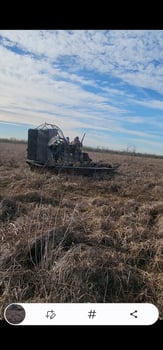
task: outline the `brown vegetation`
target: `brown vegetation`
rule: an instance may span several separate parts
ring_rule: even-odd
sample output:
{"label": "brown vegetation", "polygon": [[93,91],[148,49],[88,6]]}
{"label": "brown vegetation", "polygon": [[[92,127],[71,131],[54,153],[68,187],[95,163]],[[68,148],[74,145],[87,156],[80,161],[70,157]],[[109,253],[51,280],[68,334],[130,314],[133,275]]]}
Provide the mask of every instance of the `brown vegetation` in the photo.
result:
{"label": "brown vegetation", "polygon": [[0,306],[2,319],[5,307],[10,303],[23,302],[121,302],[146,302],[155,304],[159,309],[160,317],[163,317],[163,262],[162,258],[163,242],[163,160],[151,158],[95,152],[90,152],[90,157],[95,161],[102,160],[109,163],[114,162],[122,163],[118,174],[111,179],[84,178],[80,176],[55,175],[48,173],[39,173],[31,172],[26,162],[26,144],[1,143],[0,162],[0,288]]}

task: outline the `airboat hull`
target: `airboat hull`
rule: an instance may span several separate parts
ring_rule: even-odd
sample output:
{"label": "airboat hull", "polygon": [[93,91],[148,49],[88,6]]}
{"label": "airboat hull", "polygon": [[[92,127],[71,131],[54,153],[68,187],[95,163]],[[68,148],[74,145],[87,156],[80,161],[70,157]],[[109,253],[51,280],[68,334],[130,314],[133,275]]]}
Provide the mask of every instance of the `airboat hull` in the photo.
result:
{"label": "airboat hull", "polygon": [[120,164],[116,164],[111,166],[106,167],[104,166],[88,166],[80,165],[82,166],[70,165],[54,165],[42,164],[42,163],[27,159],[26,161],[29,165],[31,169],[32,170],[36,169],[49,170],[56,174],[66,174],[83,175],[88,176],[97,175],[111,175],[115,173],[118,168],[119,168]]}

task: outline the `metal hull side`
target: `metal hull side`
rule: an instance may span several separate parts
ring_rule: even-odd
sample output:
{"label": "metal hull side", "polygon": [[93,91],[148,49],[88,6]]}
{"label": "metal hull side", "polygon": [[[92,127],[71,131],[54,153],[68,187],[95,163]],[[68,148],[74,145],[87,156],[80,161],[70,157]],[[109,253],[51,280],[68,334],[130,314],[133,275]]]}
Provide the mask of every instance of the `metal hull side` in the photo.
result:
{"label": "metal hull side", "polygon": [[119,165],[118,165],[111,167],[85,166],[78,166],[62,165],[64,166],[58,165],[48,165],[42,164],[38,162],[33,161],[28,159],[26,162],[34,169],[34,168],[51,170],[53,172],[57,174],[61,174],[65,173],[68,174],[85,175],[102,174],[111,174],[115,173]]}

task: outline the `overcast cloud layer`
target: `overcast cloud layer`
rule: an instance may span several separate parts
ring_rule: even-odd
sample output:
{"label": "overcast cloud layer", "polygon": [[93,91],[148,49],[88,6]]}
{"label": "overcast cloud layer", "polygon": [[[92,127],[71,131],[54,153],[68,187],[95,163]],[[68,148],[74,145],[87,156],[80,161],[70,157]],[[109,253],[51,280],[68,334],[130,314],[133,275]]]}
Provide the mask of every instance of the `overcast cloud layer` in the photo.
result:
{"label": "overcast cloud layer", "polygon": [[0,30],[0,137],[11,137],[27,138],[27,132],[28,128],[37,126],[45,122],[58,125],[63,131],[65,135],[72,138],[77,135],[81,138],[86,131],[85,145],[96,147],[123,150],[129,148],[133,148],[138,152],[162,154],[163,116],[163,31],[155,30],[105,30],[52,30],[48,31],[42,30]]}

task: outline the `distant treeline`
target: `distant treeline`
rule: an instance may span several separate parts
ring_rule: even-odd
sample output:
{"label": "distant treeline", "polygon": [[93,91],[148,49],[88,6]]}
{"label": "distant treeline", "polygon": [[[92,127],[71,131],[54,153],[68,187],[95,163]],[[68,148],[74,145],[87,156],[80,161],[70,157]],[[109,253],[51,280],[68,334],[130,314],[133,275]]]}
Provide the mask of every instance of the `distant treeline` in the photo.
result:
{"label": "distant treeline", "polygon": [[163,159],[163,155],[157,155],[153,154],[141,153],[134,151],[125,150],[121,151],[113,150],[102,148],[97,147],[97,148],[90,147],[84,146],[83,149],[84,151],[89,152],[95,152],[108,153],[112,154],[127,155],[135,156],[139,157],[143,157],[156,158]]}
{"label": "distant treeline", "polygon": [[[125,150],[122,151],[112,150],[104,148],[100,148],[98,147],[96,148],[85,146],[83,147],[83,151],[88,152],[95,152],[106,153],[124,155],[128,155],[140,157],[156,158],[163,159],[163,155],[157,155],[153,154],[141,153],[135,151]],[[18,139],[11,137],[13,138],[0,138],[0,143],[5,143],[22,144],[27,144],[27,140],[22,139]]]}
{"label": "distant treeline", "polygon": [[11,143],[18,144],[16,143],[21,144],[26,144],[27,142],[27,140],[22,139],[18,139],[11,137],[13,138],[0,138],[0,143]]}

